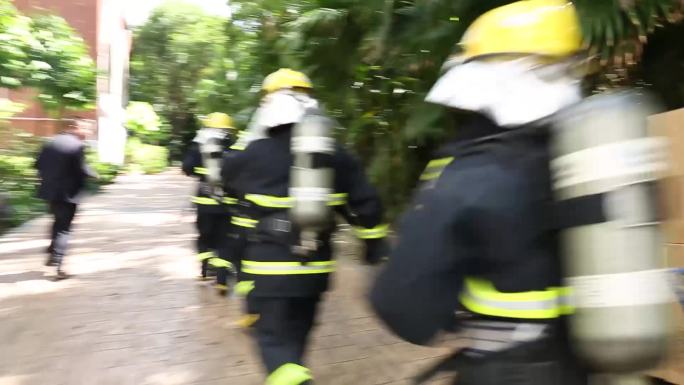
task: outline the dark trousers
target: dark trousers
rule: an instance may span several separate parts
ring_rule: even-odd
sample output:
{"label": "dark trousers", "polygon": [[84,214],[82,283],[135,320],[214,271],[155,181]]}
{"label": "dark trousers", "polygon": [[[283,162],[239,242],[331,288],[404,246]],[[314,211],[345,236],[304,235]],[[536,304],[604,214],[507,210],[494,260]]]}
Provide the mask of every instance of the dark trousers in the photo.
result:
{"label": "dark trousers", "polygon": [[[206,212],[198,208],[196,223],[198,233],[198,237],[196,242],[196,246],[198,254],[210,252],[215,252],[215,256],[220,256],[225,243],[225,230],[227,227],[228,218],[226,214],[221,212]],[[201,272],[202,276],[206,276],[209,265],[209,258],[205,258],[201,260]]]}
{"label": "dark trousers", "polygon": [[305,298],[268,298],[259,297],[250,299],[258,308],[260,317],[256,325],[256,337],[263,363],[270,374],[283,365],[289,363],[302,365],[308,336],[313,328],[319,297]]}
{"label": "dark trousers", "polygon": [[253,295],[249,294],[245,297],[244,307],[244,311],[248,314],[259,314],[259,307],[258,309],[259,302],[259,298],[255,298]]}
{"label": "dark trousers", "polygon": [[[245,228],[243,227],[231,225],[227,225],[225,232],[224,241],[219,252],[219,257],[231,264],[233,268],[232,270],[235,274],[237,279],[239,280],[242,256],[246,245],[246,235]],[[217,283],[221,285],[226,285],[231,272],[227,269],[217,269]],[[229,217],[226,221],[230,221]]]}
{"label": "dark trousers", "polygon": [[72,223],[76,213],[77,205],[73,203],[61,201],[51,201],[49,204],[49,211],[53,214],[54,220],[51,230],[51,243],[48,250],[58,264],[61,265],[62,260],[66,252],[69,232],[70,232]]}

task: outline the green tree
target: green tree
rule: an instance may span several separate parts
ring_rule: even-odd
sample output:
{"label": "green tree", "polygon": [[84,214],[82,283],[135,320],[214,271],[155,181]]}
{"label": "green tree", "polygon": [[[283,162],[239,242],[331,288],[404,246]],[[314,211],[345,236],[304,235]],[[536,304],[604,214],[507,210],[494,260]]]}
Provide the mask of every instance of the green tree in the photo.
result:
{"label": "green tree", "polygon": [[[352,147],[362,158],[391,211],[397,213],[413,188],[420,172],[435,147],[458,126],[440,108],[423,102],[426,93],[439,75],[443,61],[457,49],[457,42],[473,20],[486,11],[513,1],[393,0],[231,0],[232,16],[213,29],[215,40],[204,37],[190,48],[203,47],[200,53],[175,42],[176,25],[191,16],[173,16],[174,10],[159,11],[138,33],[134,70],[134,84],[140,93],[134,99],[177,108],[168,96],[182,87],[189,89],[184,94],[184,113],[203,113],[220,110],[230,113],[243,126],[258,103],[260,85],[264,76],[280,67],[289,67],[304,71],[313,79],[315,95],[345,129],[339,131],[340,140]],[[596,58],[598,72],[593,81],[593,87],[646,84],[667,97],[671,106],[684,99],[684,81],[681,77],[681,32],[670,25],[682,18],[682,2],[677,0],[576,0],[588,52]],[[195,76],[171,90],[167,81],[178,67],[187,68],[186,74]],[[203,63],[194,65],[193,56],[197,54]],[[192,30],[204,28],[199,18]],[[656,59],[666,53],[674,60]],[[197,34],[183,30],[188,39]],[[654,52],[649,52],[652,38]],[[183,13],[194,14],[188,8]]]}
{"label": "green tree", "polygon": [[15,88],[26,86],[37,88],[40,92],[38,98],[44,108],[56,117],[61,117],[66,109],[78,110],[92,107],[95,97],[96,69],[83,40],[68,24],[62,17],[48,14],[41,14],[32,19],[20,14],[9,0],[0,0],[0,86],[7,88]]}
{"label": "green tree", "polygon": [[21,86],[26,83],[30,75],[30,68],[32,64],[30,60],[29,53],[30,48],[36,46],[36,41],[31,32],[30,19],[20,14],[9,0],[0,0],[0,86],[6,88],[16,88]]}
{"label": "green tree", "polygon": [[154,11],[148,21],[135,32],[135,43],[132,55],[130,91],[132,99],[151,103],[155,108],[171,125],[171,136],[172,156],[178,157],[184,146],[192,137],[196,128],[196,114],[210,112],[199,110],[198,101],[202,97],[205,101],[215,91],[212,84],[208,83],[217,77],[226,76],[220,73],[215,63],[223,64],[223,50],[226,46],[225,23],[223,19],[207,14],[199,7],[179,1],[165,3]]}
{"label": "green tree", "polygon": [[79,110],[94,108],[96,79],[96,68],[88,53],[88,49],[84,41],[72,27],[62,18],[55,15],[43,14],[35,17],[31,25],[33,35],[39,43],[31,48],[30,53],[33,65],[31,78],[33,86],[39,90],[38,98],[44,109],[57,118],[61,118],[67,110]]}
{"label": "green tree", "polygon": [[[260,63],[251,66],[263,76],[275,66],[290,66],[306,71],[314,82],[316,95],[325,103],[327,108],[347,129],[341,132],[341,137],[363,157],[388,206],[396,212],[408,196],[432,148],[449,133],[455,124],[440,108],[423,103],[424,96],[439,75],[440,67],[448,55],[456,50],[456,44],[467,27],[474,19],[489,9],[512,2],[503,0],[467,1],[370,0],[362,2],[347,0],[285,1],[233,1],[240,11],[234,14],[231,25],[248,26],[255,45],[261,52],[255,57]],[[595,80],[595,86],[605,86],[619,78],[632,85],[640,81],[636,75],[629,76],[638,66],[643,48],[653,31],[681,19],[681,2],[676,0],[609,1],[577,0],[586,46],[590,54],[596,57],[600,70]]]}
{"label": "green tree", "polygon": [[167,127],[162,124],[161,120],[150,103],[133,101],[129,103],[126,109],[126,119],[125,126],[134,136],[139,138],[144,143],[157,145],[167,139],[168,134]]}
{"label": "green tree", "polygon": [[643,85],[655,91],[667,109],[675,109],[684,107],[684,38],[684,22],[669,28],[659,29],[649,38],[649,42],[645,48],[641,64],[636,71],[635,78],[643,81]]}

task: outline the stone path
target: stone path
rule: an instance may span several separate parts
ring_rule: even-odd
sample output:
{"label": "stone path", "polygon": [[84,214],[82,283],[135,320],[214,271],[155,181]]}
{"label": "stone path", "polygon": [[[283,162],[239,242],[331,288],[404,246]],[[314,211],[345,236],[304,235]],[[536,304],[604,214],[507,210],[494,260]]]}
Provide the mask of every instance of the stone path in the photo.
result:
{"label": "stone path", "polygon": [[[193,281],[198,268],[193,256],[194,216],[189,209],[187,196],[193,191],[192,181],[173,171],[155,176],[124,176],[102,193],[86,201],[79,212],[66,267],[75,278],[59,282],[50,281],[52,271],[42,266],[49,218],[40,218],[0,238],[0,385],[261,385],[264,377],[250,337],[232,325],[240,314],[241,302],[236,298],[218,298],[211,288]],[[383,329],[370,314],[363,299],[368,273],[365,267],[343,260],[336,281],[336,289],[328,295],[307,358],[319,385],[409,385],[414,375],[448,352],[450,348],[423,348],[401,342]],[[448,384],[443,377],[433,384]]]}

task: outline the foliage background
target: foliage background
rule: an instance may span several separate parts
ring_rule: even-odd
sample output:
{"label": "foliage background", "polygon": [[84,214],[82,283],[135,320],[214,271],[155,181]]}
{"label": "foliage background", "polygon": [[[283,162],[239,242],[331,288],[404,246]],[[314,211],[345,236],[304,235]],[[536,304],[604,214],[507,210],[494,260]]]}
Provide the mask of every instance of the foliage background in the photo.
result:
{"label": "foliage background", "polygon": [[[62,118],[67,112],[93,108],[95,99],[96,67],[83,40],[63,18],[47,13],[41,13],[30,18],[17,11],[10,0],[0,0],[0,87],[12,89],[23,87],[34,88],[37,92],[37,98],[46,111],[55,118]],[[22,110],[24,106],[4,98],[0,98],[0,232],[45,211],[45,204],[34,196],[38,179],[33,165],[36,154],[43,142],[41,138],[34,137],[12,127],[8,119]],[[102,177],[89,188],[94,191],[101,185],[112,182],[118,171],[117,167],[97,162],[92,152],[89,156],[91,165]]]}
{"label": "foliage background", "polygon": [[[173,156],[179,156],[197,127],[195,116],[219,110],[231,113],[243,127],[258,101],[260,82],[267,73],[284,66],[304,70],[314,81],[316,95],[342,126],[338,136],[363,159],[373,180],[380,190],[392,216],[396,214],[410,195],[418,175],[436,145],[458,128],[438,107],[423,104],[424,95],[439,75],[441,64],[454,50],[466,27],[482,12],[512,1],[492,0],[311,0],[231,0],[232,18],[220,20],[190,5],[174,2],[157,9],[147,23],[136,32],[133,59],[131,91],[134,99],[165,107],[161,114],[170,122],[173,134],[169,142]],[[684,107],[684,42],[681,23],[683,2],[679,0],[575,0],[581,19],[587,52],[594,57],[598,72],[588,80],[587,89],[597,90],[627,85],[648,88],[662,98],[668,108]]]}
{"label": "foliage background", "polygon": [[73,28],[61,17],[47,13],[38,14],[31,18],[19,13],[10,0],[0,0],[0,87],[7,88],[32,87],[38,91],[38,99],[46,111],[56,118],[61,118],[67,110],[80,110],[92,108],[95,100],[96,67],[89,55],[85,42]]}

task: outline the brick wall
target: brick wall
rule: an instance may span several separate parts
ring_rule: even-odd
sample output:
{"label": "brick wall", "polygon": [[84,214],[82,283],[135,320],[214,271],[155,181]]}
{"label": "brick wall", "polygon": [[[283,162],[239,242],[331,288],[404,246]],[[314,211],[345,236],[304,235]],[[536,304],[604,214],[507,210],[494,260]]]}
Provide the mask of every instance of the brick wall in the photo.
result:
{"label": "brick wall", "polygon": [[[87,44],[91,56],[95,61],[97,57],[97,26],[98,16],[101,0],[14,0],[14,5],[22,12],[28,15],[45,10],[57,14],[66,19],[69,24],[78,31]],[[34,102],[35,90],[25,90],[11,91],[9,95],[10,99],[16,102],[24,103],[27,107],[18,117],[25,119],[12,121],[13,125],[35,135],[46,136],[54,135],[58,127],[52,122],[44,120],[47,116],[38,103]],[[96,120],[98,114],[94,110],[77,113],[83,118]]]}

